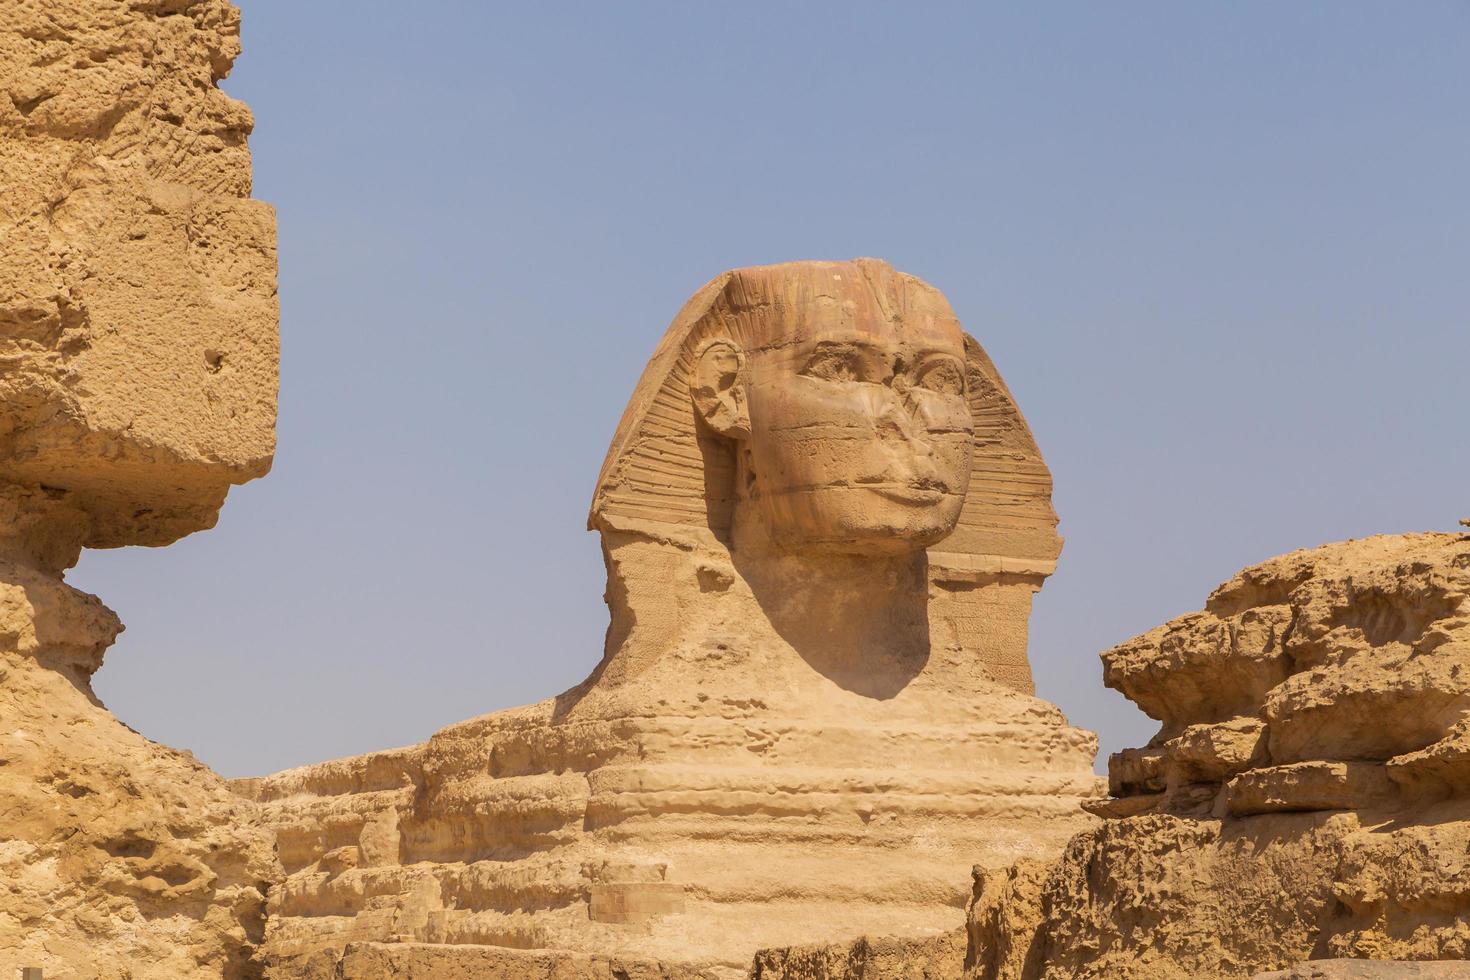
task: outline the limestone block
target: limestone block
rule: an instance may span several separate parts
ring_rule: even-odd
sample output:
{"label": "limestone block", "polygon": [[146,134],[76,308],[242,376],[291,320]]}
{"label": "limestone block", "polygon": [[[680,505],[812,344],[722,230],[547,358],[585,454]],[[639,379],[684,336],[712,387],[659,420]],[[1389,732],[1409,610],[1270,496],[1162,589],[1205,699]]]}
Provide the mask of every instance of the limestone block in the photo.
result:
{"label": "limestone block", "polygon": [[684,886],[678,882],[593,882],[589,888],[589,917],[592,921],[622,924],[645,922],[662,915],[678,915],[686,910]]}
{"label": "limestone block", "polygon": [[1383,764],[1372,762],[1334,762],[1315,761],[1249,770],[1235,777],[1228,785],[1228,804],[1231,815],[1242,816],[1263,813],[1294,811],[1380,809],[1393,806],[1399,796]]}
{"label": "limestone block", "polygon": [[[1238,776],[1229,805],[1247,811],[1393,805],[1396,794],[1384,782],[1386,772],[1416,792],[1443,795],[1464,794],[1468,785],[1455,763],[1454,737],[1470,716],[1470,616],[1461,610],[1470,586],[1470,543],[1461,535],[1410,535],[1353,541],[1276,558],[1241,573],[1212,593],[1205,608],[1104,653],[1105,677],[1165,723],[1149,747],[1119,753],[1110,764],[1112,793],[1123,798],[1163,793],[1155,807],[1185,813],[1203,803],[1208,787]],[[1191,797],[1176,790],[1190,783],[1203,787]],[[1289,791],[1302,796],[1295,804],[1274,794]],[[1137,812],[1137,806],[1112,806],[1108,812]],[[1365,764],[1396,760],[1392,770]]]}
{"label": "limestone block", "polygon": [[1188,726],[1179,736],[1170,740],[1164,753],[1169,767],[1169,782],[1221,782],[1262,762],[1265,757],[1265,723],[1255,718],[1237,718],[1225,723]]}
{"label": "limestone block", "polygon": [[229,486],[266,473],[272,457],[278,369],[274,221],[270,207],[250,198],[249,111],[216,87],[238,52],[238,11],[224,0],[150,0],[126,5],[89,0],[20,0],[0,6],[0,242],[0,466],[0,481],[50,487],[90,515],[86,545],[161,544],[212,524]]}
{"label": "limestone block", "polygon": [[1470,723],[1459,722],[1445,737],[1423,749],[1390,759],[1386,764],[1387,774],[1397,784],[1407,801],[1432,801],[1465,792],[1470,785]]}
{"label": "limestone block", "polygon": [[1354,814],[1286,813],[1220,821],[1154,815],[1111,821],[1076,838],[1046,874],[1039,903],[1018,902],[1005,943],[1030,949],[1031,967],[996,969],[983,947],[973,947],[980,977],[1008,980],[1091,976],[1136,980],[1192,980],[1197,977],[1244,978],[1316,955],[1424,960],[1465,958],[1470,952],[1470,933],[1464,916],[1467,867],[1465,822],[1402,827],[1363,825]]}
{"label": "limestone block", "polygon": [[[154,744],[121,724],[91,698],[89,690],[65,664],[51,662],[44,645],[22,651],[0,642],[0,713],[6,729],[0,738],[0,875],[8,884],[0,899],[0,962],[34,964],[55,980],[122,980],[143,975],[154,979],[246,976],[264,927],[265,893],[278,874],[270,837],[256,825],[253,806],[227,792],[221,779],[188,755]],[[11,632],[17,621],[0,612],[0,632]],[[45,601],[59,605],[71,597],[57,595]]]}
{"label": "limestone block", "polygon": [[256,824],[256,809],[191,757],[151,742],[120,723],[95,699],[89,680],[122,625],[102,603],[61,581],[83,546],[158,545],[213,524],[228,487],[266,472],[272,453],[277,368],[274,225],[269,207],[248,199],[250,114],[217,88],[238,50],[238,12],[225,0],[15,0],[0,5],[0,391],[0,879],[0,963],[34,965],[50,980],[256,976],[268,889],[280,875],[271,840]]}
{"label": "limestone block", "polygon": [[1191,723],[1213,723],[1256,712],[1265,693],[1284,680],[1290,670],[1281,640],[1290,619],[1289,610],[1280,606],[1247,610],[1238,615],[1223,618],[1209,611],[1188,615],[1104,653],[1104,683],[1134,701],[1147,715],[1165,723],[1166,732]]}
{"label": "limestone block", "polygon": [[1269,693],[1263,710],[1268,724],[1271,759],[1283,762],[1322,758],[1367,759],[1384,760],[1429,746],[1470,715],[1470,673],[1463,668],[1470,663],[1470,629],[1464,629],[1461,640],[1418,652],[1366,652],[1345,662],[1297,673]]}
{"label": "limestone block", "polygon": [[1124,749],[1109,757],[1109,790],[1115,796],[1133,796],[1151,793],[1161,793],[1166,785],[1164,770],[1166,754],[1163,748]]}

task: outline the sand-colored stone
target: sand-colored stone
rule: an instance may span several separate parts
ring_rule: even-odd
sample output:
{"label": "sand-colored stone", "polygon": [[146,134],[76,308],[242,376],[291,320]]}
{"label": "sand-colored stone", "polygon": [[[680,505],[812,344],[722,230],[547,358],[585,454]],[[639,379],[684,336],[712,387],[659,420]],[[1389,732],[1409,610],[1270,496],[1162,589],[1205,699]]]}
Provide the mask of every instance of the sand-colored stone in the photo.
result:
{"label": "sand-colored stone", "polygon": [[587,681],[553,700],[452,725],[420,746],[340,760],[236,784],[274,823],[288,880],[271,894],[266,948],[276,957],[360,941],[527,948],[710,966],[723,976],[744,976],[757,949],[881,934],[920,940],[962,927],[972,867],[1050,856],[1091,820],[1078,805],[1095,794],[1092,735],[1069,727],[1056,708],[1032,697],[1025,641],[1030,603],[1060,551],[1047,469],[1003,381],[935,289],[876,260],[739,269],[705,285],[674,320],[633,394],[599,479],[590,522],[603,539],[611,620],[602,660]]}
{"label": "sand-colored stone", "polygon": [[277,366],[274,219],[268,205],[250,199],[249,110],[216,87],[238,52],[238,11],[224,0],[11,0],[0,7],[0,377],[0,480],[59,488],[90,517],[86,545],[160,544],[212,524],[229,486],[267,472],[273,452]]}
{"label": "sand-colored stone", "polygon": [[[1148,747],[1114,756],[1110,769],[1114,799],[1089,808],[1116,818],[1078,836],[1053,866],[1021,875],[1028,886],[1012,897],[987,880],[971,909],[973,975],[988,980],[1091,977],[1144,978],[1246,977],[1317,957],[1455,961],[1470,958],[1470,766],[1466,766],[1470,684],[1470,537],[1456,533],[1375,537],[1293,553],[1245,570],[1212,593],[1203,612],[1187,615],[1104,654],[1105,677],[1163,725]],[[1294,971],[1287,976],[1438,976],[1452,973],[1383,972],[1347,963],[1322,973]]]}
{"label": "sand-colored stone", "polygon": [[165,543],[213,524],[229,487],[267,472],[272,455],[277,369],[274,226],[269,208],[249,199],[248,111],[217,88],[238,50],[237,12],[224,0],[15,0],[0,6],[0,796],[0,968],[39,967],[48,979],[575,980],[981,980],[1458,977],[1470,968],[1470,536],[1385,536],[1286,555],[1242,572],[1211,595],[1205,607],[1104,654],[1105,680],[1162,723],[1154,740],[1112,758],[1106,800],[1089,772],[1095,742],[1034,696],[1025,643],[1031,600],[1060,553],[1048,471],[1000,375],[936,290],[875,260],[738,269],[706,284],[675,319],[634,392],[598,479],[589,524],[603,540],[611,621],[601,661],[586,682],[552,700],[452,725],[423,744],[227,784],[201,764],[123,727],[94,697],[89,681],[122,625],[108,608],[63,581],[82,548]]}
{"label": "sand-colored stone", "polygon": [[249,976],[264,923],[264,893],[278,872],[269,837],[253,825],[253,808],[191,757],[152,743],[119,723],[93,696],[89,681],[122,624],[98,600],[62,582],[83,546],[161,544],[212,524],[229,486],[266,472],[272,453],[277,369],[274,234],[270,209],[249,199],[248,111],[216,88],[238,50],[237,11],[223,0],[12,0],[0,8],[0,591],[0,966],[41,968],[48,980]]}
{"label": "sand-colored stone", "polygon": [[1470,963],[1442,962],[1390,961],[1355,959],[1331,959],[1304,963],[1285,970],[1259,974],[1252,980],[1470,980]]}
{"label": "sand-colored stone", "polygon": [[937,936],[919,939],[884,937],[867,937],[845,944],[804,946],[758,951],[750,973],[751,980],[953,980],[963,975],[968,947],[965,930],[957,929]]}
{"label": "sand-colored stone", "polygon": [[[55,570],[37,565],[31,553],[0,551],[0,881],[0,965],[37,967],[58,980],[246,976],[264,925],[265,891],[278,872],[268,835],[253,827],[252,807],[228,793],[222,780],[190,757],[149,741],[121,724],[91,695],[89,672],[122,625],[99,601],[64,584]],[[11,486],[0,488],[0,509],[38,506],[51,518],[57,505],[44,494]]]}
{"label": "sand-colored stone", "polygon": [[323,948],[312,953],[276,955],[270,958],[268,976],[289,976],[295,980],[716,980],[708,968],[689,964],[670,964],[624,957],[575,953],[563,950],[526,950],[484,945],[352,942],[341,948]]}

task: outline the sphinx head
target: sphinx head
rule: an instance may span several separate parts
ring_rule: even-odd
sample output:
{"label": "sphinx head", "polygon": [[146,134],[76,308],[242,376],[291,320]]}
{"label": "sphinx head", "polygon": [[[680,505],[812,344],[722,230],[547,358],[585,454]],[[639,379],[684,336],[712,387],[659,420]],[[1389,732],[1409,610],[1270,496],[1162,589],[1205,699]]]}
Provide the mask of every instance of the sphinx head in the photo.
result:
{"label": "sphinx head", "polygon": [[981,346],[964,332],[940,291],[875,259],[845,262],[800,262],[735,270],[711,280],[684,305],[653,354],[621,420],[600,474],[588,525],[604,534],[626,532],[668,542],[706,533],[736,552],[767,546],[787,552],[901,553],[928,549],[930,562],[959,568],[1044,567],[1060,550],[1048,470],[1011,395]]}
{"label": "sphinx head", "polygon": [[846,262],[802,262],[729,271],[706,284],[683,306],[654,351],[618,425],[599,477],[588,524],[602,535],[611,619],[601,680],[633,676],[702,630],[772,629],[820,673],[855,692],[889,697],[926,665],[930,652],[986,649],[993,675],[1029,691],[1024,624],[1032,593],[1051,570],[1060,548],[1049,472],[1011,395],[981,346],[964,332],[938,290],[875,259]]}
{"label": "sphinx head", "polygon": [[949,305],[937,290],[878,261],[801,263],[736,271],[706,318],[701,341],[691,351],[690,398],[703,426],[715,437],[728,440],[735,459],[733,530],[742,544],[768,544],[791,551],[889,552],[923,550],[954,531],[969,484],[974,426],[968,399],[964,335]]}

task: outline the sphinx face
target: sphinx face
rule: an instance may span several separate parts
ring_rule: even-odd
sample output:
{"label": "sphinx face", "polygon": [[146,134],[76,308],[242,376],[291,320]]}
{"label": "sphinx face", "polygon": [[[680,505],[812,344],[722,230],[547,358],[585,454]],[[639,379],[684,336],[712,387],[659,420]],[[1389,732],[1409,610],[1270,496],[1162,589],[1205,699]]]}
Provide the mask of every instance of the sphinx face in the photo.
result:
{"label": "sphinx face", "polygon": [[745,399],[748,416],[745,506],[756,508],[774,543],[790,550],[821,549],[859,552],[917,550],[938,542],[954,530],[970,482],[973,422],[967,399],[963,335],[953,313],[938,292],[928,290],[909,297],[900,317],[861,297],[821,296],[786,314],[781,332],[756,349],[746,351]]}

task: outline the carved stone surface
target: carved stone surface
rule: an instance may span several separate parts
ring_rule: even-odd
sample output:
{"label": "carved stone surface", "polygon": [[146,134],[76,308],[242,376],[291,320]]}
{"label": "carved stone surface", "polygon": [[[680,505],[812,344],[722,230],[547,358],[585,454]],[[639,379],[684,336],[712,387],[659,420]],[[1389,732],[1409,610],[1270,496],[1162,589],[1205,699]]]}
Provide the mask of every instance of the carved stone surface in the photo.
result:
{"label": "carved stone surface", "polygon": [[876,260],[739,269],[707,284],[675,319],[633,395],[600,476],[589,522],[603,537],[611,618],[603,659],[587,682],[553,700],[460,723],[411,748],[330,762],[237,784],[274,822],[288,881],[272,893],[267,947],[278,956],[364,940],[558,949],[709,966],[742,977],[756,948],[880,933],[922,938],[961,926],[972,867],[1052,854],[1090,819],[1077,804],[1096,795],[1092,735],[1068,727],[1057,709],[1032,697],[1025,642],[1030,603],[1059,552],[1047,470],[1002,380],[935,289]]}
{"label": "carved stone surface", "polygon": [[263,930],[264,894],[278,873],[269,836],[253,825],[254,809],[192,757],[152,743],[119,723],[93,696],[89,680],[122,625],[100,602],[61,581],[83,546],[162,544],[213,523],[229,486],[266,472],[271,460],[277,375],[274,225],[269,207],[248,199],[250,115],[216,88],[238,48],[236,10],[223,0],[10,0],[0,8],[0,764],[0,965],[39,968],[49,980],[246,976]]}
{"label": "carved stone surface", "polygon": [[[1470,537],[1458,533],[1373,537],[1289,554],[1243,571],[1210,595],[1204,612],[1188,615],[1103,654],[1106,678],[1163,724],[1148,748],[1115,755],[1110,770],[1114,799],[1088,808],[1115,818],[1073,840],[1059,861],[1012,874],[1007,893],[1000,880],[982,882],[970,914],[975,970],[991,980],[1088,976],[1130,978],[1242,977],[1320,956],[1462,961],[1470,957],[1470,612]],[[1453,969],[1310,964],[1282,976],[1453,976]]]}

